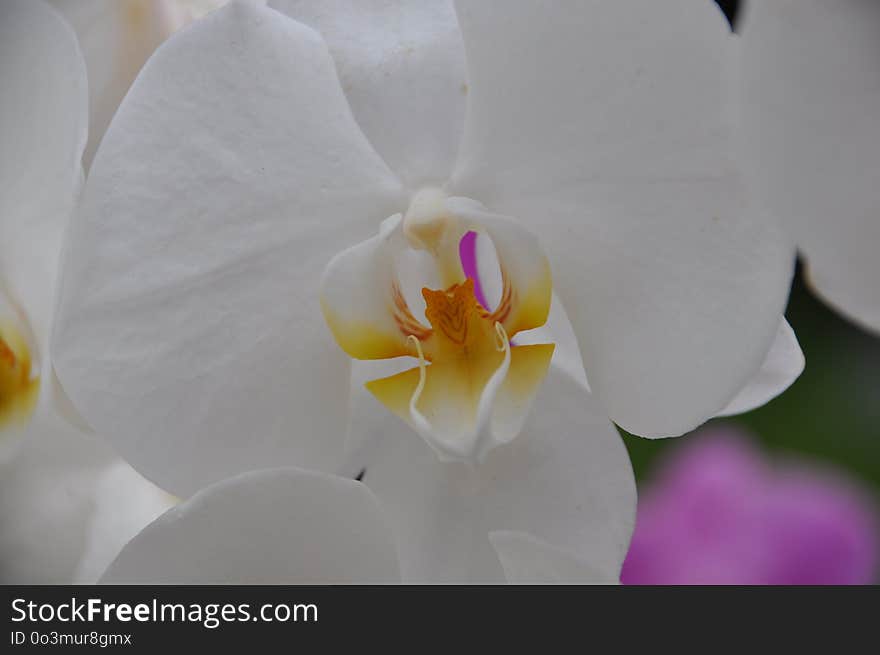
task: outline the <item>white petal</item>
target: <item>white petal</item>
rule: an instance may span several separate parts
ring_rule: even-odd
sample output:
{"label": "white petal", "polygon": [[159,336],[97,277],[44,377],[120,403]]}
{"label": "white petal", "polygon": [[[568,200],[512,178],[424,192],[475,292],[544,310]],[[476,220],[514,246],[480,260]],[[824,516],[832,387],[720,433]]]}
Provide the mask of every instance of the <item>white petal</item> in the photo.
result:
{"label": "white petal", "polygon": [[18,456],[3,465],[0,475],[0,552],[2,584],[72,584],[87,537],[88,520],[92,508],[94,479],[110,460],[110,453],[100,445],[84,448],[79,436],[69,432],[36,427],[36,418]]}
{"label": "white petal", "polygon": [[[226,4],[230,0],[175,0],[175,1],[187,18],[196,19],[200,18]],[[254,0],[264,5],[267,0]]]}
{"label": "white petal", "polygon": [[52,411],[61,417],[71,425],[80,431],[89,434],[94,433],[94,431],[81,415],[73,404],[57,377],[55,370],[51,367],[49,383],[44,387],[44,391],[48,394],[52,405]]}
{"label": "white petal", "polygon": [[[83,434],[59,422],[56,417],[41,413],[35,417],[18,456],[0,467],[0,581],[5,584],[69,584],[79,582],[93,582],[127,540],[167,506],[171,500],[113,455],[107,446],[95,437]],[[87,572],[94,567],[102,567],[88,576]]]}
{"label": "white petal", "polygon": [[84,548],[74,576],[74,584],[94,584],[127,543],[141,530],[177,503],[177,499],[164,492],[144,479],[127,464],[119,459],[105,469],[93,482],[93,513],[88,523]]}
{"label": "white petal", "polygon": [[461,137],[467,89],[464,50],[451,0],[273,0],[269,4],[318,30],[328,43],[347,97],[358,122],[377,150],[409,186],[443,183],[449,177]]}
{"label": "white petal", "polygon": [[470,101],[461,155],[450,191],[482,201],[491,211],[515,216],[539,235],[550,260],[556,289],[575,328],[590,384],[614,420],[630,431],[647,436],[681,434],[720,411],[758,369],[774,337],[787,293],[794,260],[788,243],[774,223],[748,209],[736,170],[728,113],[732,37],[724,17],[711,0],[628,0],[544,5],[517,0],[507,3],[501,16],[490,3],[463,0],[456,5],[465,40],[471,84]]}
{"label": "white petal", "polygon": [[762,366],[749,382],[718,416],[728,416],[746,412],[764,405],[787,389],[799,376],[804,371],[805,359],[793,330],[784,318],[779,326],[778,332]]}
{"label": "white petal", "polygon": [[[61,237],[80,188],[82,173],[80,161],[87,136],[88,115],[86,69],[73,32],[63,19],[40,0],[4,0],[0,5],[0,86],[3,100],[0,115],[0,277],[0,294],[7,293],[22,310],[41,350],[46,351]],[[40,359],[47,361],[44,351]]]}
{"label": "white petal", "polygon": [[617,577],[628,547],[635,519],[636,489],[628,454],[621,438],[592,395],[562,372],[551,369],[535,403],[532,415],[522,435],[490,457],[482,471],[483,479],[487,481],[482,510],[490,531],[510,531],[526,533],[588,562],[601,575],[597,582]]}
{"label": "white petal", "polygon": [[619,573],[613,573],[609,570],[591,566],[588,560],[589,554],[581,557],[552,546],[528,534],[511,531],[496,531],[490,533],[489,538],[503,566],[506,579],[512,584],[619,584]]}
{"label": "white petal", "polygon": [[818,292],[834,307],[862,326],[880,333],[880,257],[876,256],[880,235],[880,132],[877,119],[880,107],[880,3],[861,0],[799,1],[762,0],[748,3],[740,24],[742,33],[743,123],[749,179],[763,203],[784,222],[805,256],[810,280]]}
{"label": "white petal", "polygon": [[[504,582],[503,573],[489,544],[487,530],[481,521],[478,497],[478,481],[466,465],[460,462],[443,463],[421,437],[362,388],[355,390],[352,417],[352,443],[360,447],[355,454],[349,470],[363,472],[362,480],[375,493],[390,519],[397,541],[402,579],[406,583]],[[474,580],[471,570],[475,558],[481,563],[478,580]]]}
{"label": "white petal", "polygon": [[55,8],[61,12],[75,30],[88,67],[90,116],[88,142],[83,158],[84,165],[88,168],[103,135],[120,102],[146,60],[165,39],[183,23],[182,14],[172,1],[163,0],[51,0]]}
{"label": "white petal", "polygon": [[332,476],[293,469],[277,469],[244,474],[208,487],[155,521],[128,544],[102,577],[101,583],[120,584],[336,584],[391,583],[399,581],[399,569],[392,536],[377,500],[361,483]]}
{"label": "white petal", "polygon": [[167,490],[183,498],[206,484],[242,471],[287,464],[324,469],[334,468],[344,440],[349,364],[325,326],[318,300],[319,277],[333,254],[369,236],[402,202],[400,185],[360,133],[347,108],[325,46],[314,32],[269,9],[235,1],[167,40],[146,65],[113,120],[91,170],[82,205],[69,231],[54,342],[55,365],[60,381],[84,419],[100,433],[114,439],[118,450],[135,468]]}
{"label": "white petal", "polygon": [[361,398],[354,414],[353,429],[383,436],[369,459],[362,460],[366,471],[362,480],[375,492],[390,515],[397,531],[404,580],[408,582],[503,582],[503,566],[489,540],[490,532],[523,532],[548,545],[546,551],[537,547],[508,555],[526,563],[531,556],[538,568],[520,569],[516,580],[546,579],[548,563],[560,558],[558,571],[573,571],[573,560],[588,562],[576,581],[583,581],[586,571],[595,571],[595,582],[617,578],[629,542],[635,515],[635,484],[627,454],[619,435],[584,388],[556,369],[551,369],[534,405],[533,411],[523,433],[510,443],[494,449],[476,470],[459,463],[442,463],[413,432],[402,428],[376,404]]}

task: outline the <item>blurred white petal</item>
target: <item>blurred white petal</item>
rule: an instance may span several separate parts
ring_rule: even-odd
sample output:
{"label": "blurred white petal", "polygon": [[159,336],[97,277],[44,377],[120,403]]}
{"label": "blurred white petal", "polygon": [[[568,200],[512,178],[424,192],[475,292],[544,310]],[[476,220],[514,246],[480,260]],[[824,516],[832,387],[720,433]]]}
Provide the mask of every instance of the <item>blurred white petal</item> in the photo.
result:
{"label": "blurred white petal", "polygon": [[159,44],[183,24],[183,15],[173,0],[50,0],[55,8],[63,14],[75,31],[87,65],[89,88],[89,137],[83,159],[86,169],[90,166],[96,149],[120,102],[143,65]]}
{"label": "blurred white petal", "polygon": [[278,469],[247,473],[211,486],[157,519],[127,545],[100,580],[110,584],[337,584],[392,583],[399,581],[399,569],[393,538],[383,513],[374,497],[363,484],[338,477],[292,469]]}
{"label": "blurred white petal", "polygon": [[3,99],[0,117],[0,290],[21,308],[29,327],[36,337],[41,357],[45,361],[61,238],[80,189],[82,177],[81,158],[87,135],[88,105],[86,70],[74,33],[63,19],[40,0],[5,0],[0,6],[0,84]]}
{"label": "blurred white petal", "polygon": [[55,417],[39,414],[34,420],[16,458],[0,465],[0,580],[4,584],[67,584],[96,581],[98,575],[114,558],[125,542],[171,504],[172,499],[141,477],[126,464],[120,461],[99,438],[81,433],[63,424]]}
{"label": "blurred white petal", "polygon": [[742,33],[742,106],[745,161],[752,188],[763,203],[784,223],[806,259],[807,278],[826,301],[856,323],[880,333],[880,257],[876,254],[880,236],[880,133],[880,3],[868,0],[753,0],[747,3],[739,26]]}

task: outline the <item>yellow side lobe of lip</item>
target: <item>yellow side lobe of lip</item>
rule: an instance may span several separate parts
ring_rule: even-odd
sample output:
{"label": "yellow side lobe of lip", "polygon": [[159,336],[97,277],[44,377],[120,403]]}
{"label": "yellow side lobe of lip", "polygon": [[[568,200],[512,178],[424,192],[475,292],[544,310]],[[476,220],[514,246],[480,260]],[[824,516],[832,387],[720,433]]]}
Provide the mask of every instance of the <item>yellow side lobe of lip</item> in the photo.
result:
{"label": "yellow side lobe of lip", "polygon": [[529,330],[543,326],[548,319],[553,289],[552,278],[549,263],[545,260],[542,274],[531,282],[525,289],[509,290],[508,286],[505,286],[505,297],[509,294],[516,294],[517,298],[509,300],[512,304],[510,313],[501,321],[508,333],[511,339],[519,332]]}
{"label": "yellow side lobe of lip", "polygon": [[339,346],[352,358],[364,360],[386,359],[415,354],[405,338],[410,334],[422,340],[430,337],[430,330],[424,326],[413,316],[399,287],[395,284],[391,290],[391,300],[386,310],[391,319],[387,325],[378,325],[367,320],[354,320],[340,316],[329,307],[322,299],[321,306],[325,321]]}
{"label": "yellow side lobe of lip", "polygon": [[25,423],[34,411],[39,391],[39,377],[32,377],[30,352],[26,340],[14,326],[0,323],[0,430]]}
{"label": "yellow side lobe of lip", "polygon": [[335,313],[325,307],[324,312],[325,321],[339,346],[352,358],[366,360],[387,359],[412,354],[401,335],[384,330],[365,321],[359,321],[343,320]]}

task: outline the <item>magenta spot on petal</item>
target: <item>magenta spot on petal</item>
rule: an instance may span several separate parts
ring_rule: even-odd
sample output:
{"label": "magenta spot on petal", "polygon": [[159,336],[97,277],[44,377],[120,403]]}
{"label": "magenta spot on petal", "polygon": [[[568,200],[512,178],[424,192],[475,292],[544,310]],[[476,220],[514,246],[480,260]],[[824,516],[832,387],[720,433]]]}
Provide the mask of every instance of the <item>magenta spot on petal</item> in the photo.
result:
{"label": "magenta spot on petal", "polygon": [[465,276],[474,281],[474,290],[476,299],[485,309],[490,310],[489,306],[483,291],[479,275],[476,249],[477,237],[477,233],[473,231],[469,231],[461,238],[459,246],[459,253],[462,266]]}

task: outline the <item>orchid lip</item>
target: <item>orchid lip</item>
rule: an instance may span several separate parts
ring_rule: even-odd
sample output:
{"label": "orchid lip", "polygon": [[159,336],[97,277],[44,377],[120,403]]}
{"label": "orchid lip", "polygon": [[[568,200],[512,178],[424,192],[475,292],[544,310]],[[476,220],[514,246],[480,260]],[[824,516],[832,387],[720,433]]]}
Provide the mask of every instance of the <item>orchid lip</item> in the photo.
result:
{"label": "orchid lip", "polygon": [[511,354],[510,342],[502,325],[496,321],[495,328],[498,339],[498,350],[504,354],[504,358],[485,386],[479,401],[475,425],[469,432],[459,435],[447,435],[436,430],[418,408],[418,402],[424,389],[427,377],[427,366],[418,338],[410,337],[419,355],[419,382],[410,399],[409,408],[411,422],[417,432],[443,461],[465,461],[473,465],[483,460],[491,448],[492,436],[489,430],[489,422],[494,399],[510,368]]}

